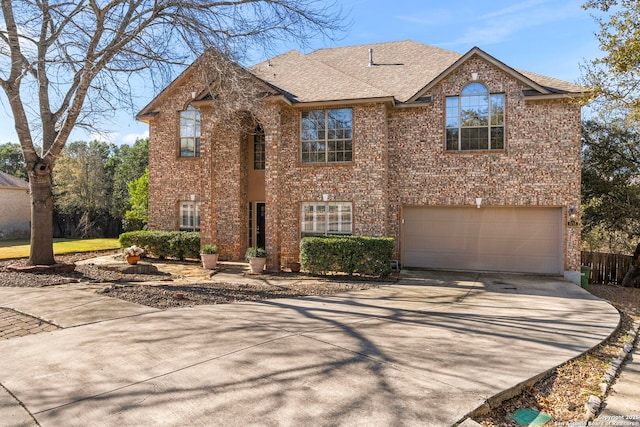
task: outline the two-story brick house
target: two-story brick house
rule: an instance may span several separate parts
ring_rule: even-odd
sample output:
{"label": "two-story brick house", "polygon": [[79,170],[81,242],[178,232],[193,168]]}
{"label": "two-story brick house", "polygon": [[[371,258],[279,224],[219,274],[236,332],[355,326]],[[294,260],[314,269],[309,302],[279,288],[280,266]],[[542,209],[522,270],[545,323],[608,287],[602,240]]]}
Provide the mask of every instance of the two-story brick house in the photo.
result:
{"label": "two-story brick house", "polygon": [[464,55],[411,41],[396,42],[317,50],[306,55],[293,50],[242,71],[250,74],[263,97],[253,105],[241,129],[216,118],[216,97],[198,83],[198,60],[140,112],[137,118],[150,124],[149,226],[154,230],[200,229],[203,242],[217,243],[222,259],[241,259],[247,246],[265,246],[269,252],[269,266],[272,270],[298,256],[300,237],[316,233],[388,236],[396,239],[396,255],[404,267],[510,271],[561,274],[579,280],[580,230],[575,225],[580,203],[580,107],[575,100],[585,88],[562,81],[514,69],[475,47]]}

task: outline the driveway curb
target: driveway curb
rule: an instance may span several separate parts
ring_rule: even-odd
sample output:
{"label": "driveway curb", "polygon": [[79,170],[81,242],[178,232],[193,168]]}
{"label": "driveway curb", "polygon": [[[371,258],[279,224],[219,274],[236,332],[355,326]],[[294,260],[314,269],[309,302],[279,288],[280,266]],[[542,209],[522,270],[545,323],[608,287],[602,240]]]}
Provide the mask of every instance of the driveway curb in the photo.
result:
{"label": "driveway curb", "polygon": [[[522,387],[573,357],[577,357],[607,338],[620,322],[617,310],[564,279],[517,275],[411,271],[395,284],[344,294],[202,306],[169,310],[144,310],[134,304],[105,299],[88,286],[81,290],[71,285],[56,289],[0,288],[1,305],[21,307],[21,311],[51,319],[63,319],[68,329],[0,342],[3,363],[0,367],[0,383],[22,402],[42,427],[95,425],[113,427],[144,422],[149,425],[210,425],[213,414],[221,425],[387,425],[392,424],[450,426],[509,391]],[[9,408],[0,407],[0,420]]]}

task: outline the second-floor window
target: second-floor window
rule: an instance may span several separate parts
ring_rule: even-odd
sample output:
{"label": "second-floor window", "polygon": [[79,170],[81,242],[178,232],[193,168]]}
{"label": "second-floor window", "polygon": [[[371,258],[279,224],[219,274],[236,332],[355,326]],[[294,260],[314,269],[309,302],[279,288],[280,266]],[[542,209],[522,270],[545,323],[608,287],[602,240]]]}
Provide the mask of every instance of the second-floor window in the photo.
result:
{"label": "second-floor window", "polygon": [[348,162],[352,161],[353,152],[352,143],[352,109],[347,107],[342,109],[334,109],[303,111],[301,117],[301,163],[319,163]]}
{"label": "second-floor window", "polygon": [[200,139],[201,131],[200,112],[191,105],[189,105],[186,110],[180,111],[180,157],[200,157]]}
{"label": "second-floor window", "polygon": [[476,150],[504,150],[504,111],[505,101],[504,94],[491,94],[485,86],[480,83],[474,82],[465,86],[459,96],[446,97],[446,150],[451,151]]}
{"label": "second-floor window", "polygon": [[254,135],[254,141],[253,160],[254,170],[265,170],[266,152],[265,133],[261,125],[258,125],[255,130]]}

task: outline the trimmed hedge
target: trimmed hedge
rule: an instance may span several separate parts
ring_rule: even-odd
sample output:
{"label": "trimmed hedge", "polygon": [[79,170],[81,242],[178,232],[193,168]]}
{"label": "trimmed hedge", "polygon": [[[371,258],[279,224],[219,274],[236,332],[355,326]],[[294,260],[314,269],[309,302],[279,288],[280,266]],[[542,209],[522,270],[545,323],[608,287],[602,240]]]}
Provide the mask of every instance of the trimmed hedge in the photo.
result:
{"label": "trimmed hedge", "polygon": [[200,248],[200,235],[198,232],[166,231],[151,231],[143,230],[137,231],[125,232],[119,236],[120,245],[123,249],[132,245],[136,245],[145,249],[145,253],[153,255],[163,260],[168,257],[183,260],[186,258],[199,258]]}
{"label": "trimmed hedge", "polygon": [[351,275],[355,273],[371,276],[387,277],[391,272],[391,263],[393,254],[394,238],[355,236],[328,236],[326,237],[304,237],[300,244],[300,261],[302,269],[313,274],[325,274],[329,272],[339,272]]}

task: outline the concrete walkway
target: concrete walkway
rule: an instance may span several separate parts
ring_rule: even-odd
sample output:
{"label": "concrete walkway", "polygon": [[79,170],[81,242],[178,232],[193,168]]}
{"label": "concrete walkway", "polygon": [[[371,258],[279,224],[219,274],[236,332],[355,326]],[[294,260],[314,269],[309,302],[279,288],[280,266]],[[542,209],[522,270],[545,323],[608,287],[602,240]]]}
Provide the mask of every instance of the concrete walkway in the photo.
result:
{"label": "concrete walkway", "polygon": [[508,390],[592,348],[612,333],[619,321],[617,310],[571,283],[555,278],[512,275],[432,272],[404,272],[399,283],[347,294],[206,306],[160,311],[95,294],[94,285],[74,284],[45,288],[0,288],[0,305],[42,318],[65,329],[0,342],[0,385],[0,418],[5,426],[35,425],[34,419],[42,426],[107,426],[150,425],[176,426],[243,425],[452,426],[493,396]]}
{"label": "concrete walkway", "polygon": [[[640,426],[640,360],[635,359],[640,357],[637,346],[638,338],[636,334],[636,341],[634,349],[630,354],[631,357],[623,364],[619,375],[612,387],[602,407],[598,417],[594,422],[594,425],[611,426]],[[635,325],[637,328],[637,321]]]}

